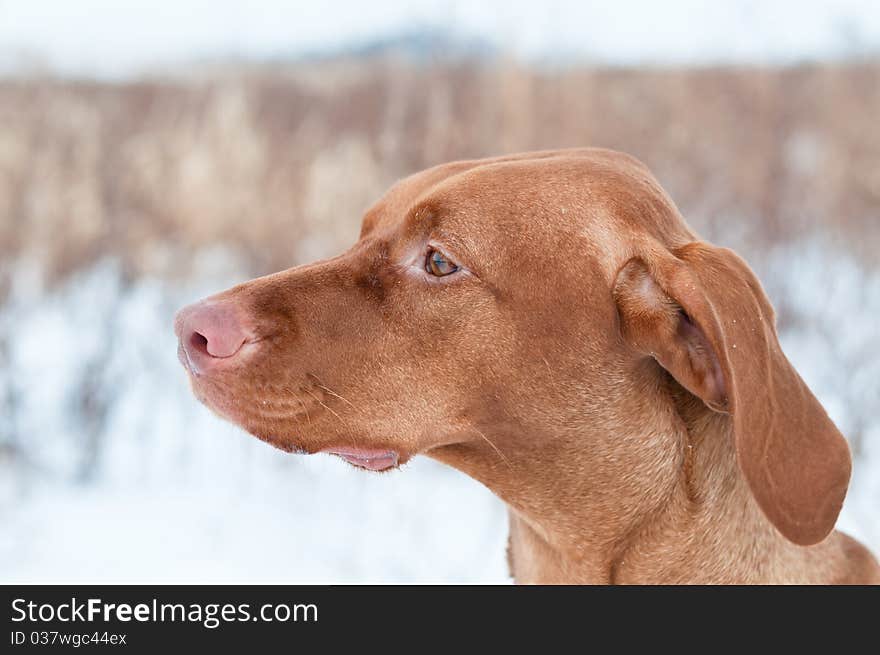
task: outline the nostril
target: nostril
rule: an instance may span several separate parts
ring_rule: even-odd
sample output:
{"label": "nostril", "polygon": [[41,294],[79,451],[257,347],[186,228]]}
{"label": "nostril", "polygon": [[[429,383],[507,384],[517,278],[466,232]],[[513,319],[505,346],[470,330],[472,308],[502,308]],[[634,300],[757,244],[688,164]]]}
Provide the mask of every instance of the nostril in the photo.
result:
{"label": "nostril", "polygon": [[224,360],[231,360],[247,342],[254,342],[253,333],[243,325],[239,309],[228,303],[201,302],[180,311],[175,321],[175,330],[179,337],[181,350],[185,355],[191,371],[199,375]]}
{"label": "nostril", "polygon": [[191,353],[212,359],[226,359],[235,355],[246,342],[246,335],[236,330],[223,329],[223,326],[216,326],[200,327],[201,331],[191,330],[186,346]]}
{"label": "nostril", "polygon": [[208,349],[208,338],[198,332],[193,332],[190,337],[189,342],[190,346],[196,351],[204,355],[212,356],[211,355]]}

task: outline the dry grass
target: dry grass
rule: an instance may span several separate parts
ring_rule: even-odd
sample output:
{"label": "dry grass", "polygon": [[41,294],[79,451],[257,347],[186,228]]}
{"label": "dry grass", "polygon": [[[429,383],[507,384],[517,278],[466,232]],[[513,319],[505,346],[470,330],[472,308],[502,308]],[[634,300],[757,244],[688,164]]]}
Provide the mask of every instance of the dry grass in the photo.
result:
{"label": "dry grass", "polygon": [[338,62],[283,69],[238,71],[173,81],[149,81],[116,85],[43,80],[0,82],[0,252],[4,257],[35,256],[56,280],[106,254],[119,256],[130,273],[184,274],[192,251],[209,244],[233,243],[256,273],[272,270],[331,253],[355,239],[361,212],[398,177],[445,160],[532,149],[599,144],[633,153],[651,166],[691,222],[708,237],[736,245],[773,244],[812,229],[860,254],[872,254],[880,241],[877,210],[880,205],[880,63],[778,69],[635,70],[578,68],[560,71],[535,71],[511,63],[418,66],[389,59],[367,62]]}

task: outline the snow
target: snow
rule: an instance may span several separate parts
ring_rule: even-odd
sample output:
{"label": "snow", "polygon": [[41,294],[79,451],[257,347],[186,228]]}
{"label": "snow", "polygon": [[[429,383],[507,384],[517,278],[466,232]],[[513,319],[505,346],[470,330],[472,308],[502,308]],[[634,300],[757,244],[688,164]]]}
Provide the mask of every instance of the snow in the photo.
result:
{"label": "snow", "polygon": [[242,454],[243,466],[198,467],[199,471],[189,479],[184,466],[173,466],[147,483],[139,473],[128,483],[103,482],[93,487],[42,486],[4,518],[5,529],[0,537],[0,578],[3,582],[176,583],[385,583],[508,582],[503,552],[506,541],[506,513],[491,493],[462,475],[424,459],[383,477],[350,470],[327,456],[314,456],[310,462],[282,462],[278,457],[239,446],[245,438],[209,421],[216,448]]}

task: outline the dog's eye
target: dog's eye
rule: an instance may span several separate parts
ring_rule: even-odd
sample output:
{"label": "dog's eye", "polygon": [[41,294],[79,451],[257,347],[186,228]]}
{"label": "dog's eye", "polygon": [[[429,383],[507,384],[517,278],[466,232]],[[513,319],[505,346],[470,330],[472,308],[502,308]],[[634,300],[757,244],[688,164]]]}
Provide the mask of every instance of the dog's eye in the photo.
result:
{"label": "dog's eye", "polygon": [[458,266],[451,261],[441,252],[435,249],[430,249],[427,254],[425,267],[428,273],[435,276],[440,277],[454,273],[458,270]]}

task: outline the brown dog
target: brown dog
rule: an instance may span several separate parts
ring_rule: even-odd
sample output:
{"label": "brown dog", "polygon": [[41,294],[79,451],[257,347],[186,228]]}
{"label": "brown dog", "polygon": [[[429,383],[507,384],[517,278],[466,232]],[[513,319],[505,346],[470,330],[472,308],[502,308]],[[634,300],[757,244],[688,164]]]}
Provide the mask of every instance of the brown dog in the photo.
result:
{"label": "brown dog", "polygon": [[698,240],[648,170],[629,156],[597,148],[535,153],[441,165],[398,182],[365,216],[359,242],[339,257],[250,281],[181,311],[175,321],[182,357],[197,396],[216,412],[269,443],[289,451],[334,453],[363,468],[384,471],[423,453],[462,470],[488,486],[510,506],[509,561],[517,583],[864,583],[880,581],[880,568],[868,550],[833,529],[849,481],[850,457],[846,442],[779,349],[773,310],[753,273],[735,253]]}

